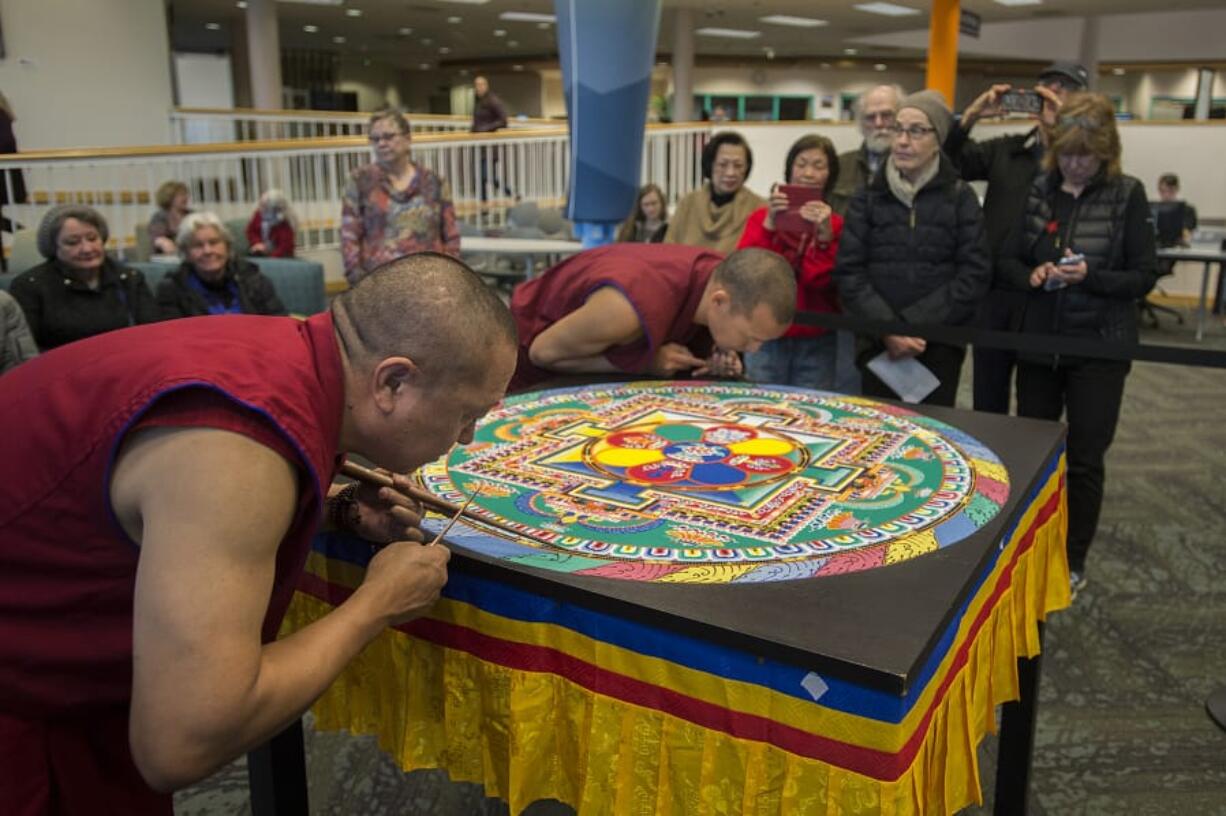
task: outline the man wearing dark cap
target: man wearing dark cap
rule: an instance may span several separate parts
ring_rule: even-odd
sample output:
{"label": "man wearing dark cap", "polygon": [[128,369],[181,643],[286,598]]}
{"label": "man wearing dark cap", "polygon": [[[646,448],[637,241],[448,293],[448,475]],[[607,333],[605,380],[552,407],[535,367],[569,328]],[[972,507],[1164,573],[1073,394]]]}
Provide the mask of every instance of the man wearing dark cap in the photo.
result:
{"label": "man wearing dark cap", "polygon": [[[1006,135],[979,142],[968,137],[977,120],[1004,115],[1000,97],[1013,87],[1008,84],[994,84],[965,109],[958,125],[952,128],[944,142],[944,151],[959,169],[964,181],[987,180],[988,186],[983,206],[986,231],[994,269],[998,268],[998,253],[1009,230],[1020,221],[1030,185],[1039,172],[1045,137],[1039,123],[1054,123],[1056,114],[1069,93],[1087,90],[1089,74],[1083,66],[1070,62],[1055,62],[1041,70],[1034,90],[1042,100],[1041,113],[1029,115],[1037,124],[1027,133]],[[975,347],[973,373],[974,409],[1008,414],[1010,402],[1010,386],[1016,357],[1015,352]],[[1012,318],[1026,296],[995,285],[984,302],[981,325],[987,329],[1008,330],[1014,325]]]}

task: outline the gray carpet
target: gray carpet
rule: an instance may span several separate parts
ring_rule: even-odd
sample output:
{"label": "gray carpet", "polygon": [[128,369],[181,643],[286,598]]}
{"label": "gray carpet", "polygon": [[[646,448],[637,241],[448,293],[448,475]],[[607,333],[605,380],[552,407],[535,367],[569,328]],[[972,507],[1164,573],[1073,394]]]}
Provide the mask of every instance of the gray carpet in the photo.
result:
{"label": "gray carpet", "polygon": [[[1129,380],[1117,439],[1109,455],[1107,494],[1100,530],[1087,566],[1090,583],[1072,609],[1054,616],[1047,630],[1029,813],[1039,816],[1086,814],[1178,815],[1226,814],[1226,733],[1214,725],[1203,709],[1204,697],[1226,681],[1226,428],[1226,371],[1137,363]],[[485,799],[476,786],[449,784],[440,772],[401,773],[367,738],[307,731],[310,795],[313,814],[451,814],[461,816],[506,814],[505,804]],[[179,816],[216,816],[249,813],[245,765],[241,762],[175,797]],[[1166,318],[1160,330],[1146,332],[1147,341],[1226,349],[1226,330],[1216,318],[1204,344],[1194,344],[1188,325],[1178,329]],[[970,814],[990,813],[996,743],[990,736],[980,749],[988,807],[967,809]],[[558,816],[572,811],[553,803],[540,803],[529,810],[530,816]],[[970,405],[966,382],[960,405]]]}

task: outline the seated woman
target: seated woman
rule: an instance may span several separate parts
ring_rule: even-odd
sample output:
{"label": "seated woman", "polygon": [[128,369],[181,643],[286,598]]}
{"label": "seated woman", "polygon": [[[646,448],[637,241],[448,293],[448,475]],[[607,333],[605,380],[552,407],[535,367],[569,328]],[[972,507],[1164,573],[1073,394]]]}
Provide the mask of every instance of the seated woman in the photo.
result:
{"label": "seated woman", "polygon": [[[939,149],[952,125],[952,114],[939,93],[923,90],[901,100],[893,129],[894,139],[883,170],[851,199],[840,243],[834,275],[845,313],[873,320],[933,325],[961,325],[971,322],[990,285],[991,275],[982,211],[975,193]],[[922,402],[950,406],[954,404],[966,346],[933,342],[904,334],[858,339],[857,358],[865,395],[892,398],[899,396],[867,367],[870,361],[885,351],[890,359],[915,358],[936,376],[940,384]]]}
{"label": "seated woman", "polygon": [[156,254],[172,255],[176,253],[176,238],[182,218],[192,212],[189,206],[189,193],[186,185],[178,181],[167,181],[160,185],[154,196],[158,209],[151,218],[147,227],[152,250]]}
{"label": "seated woman", "polygon": [[21,363],[38,355],[38,349],[19,304],[7,291],[0,290],[0,375]]}
{"label": "seated woman", "polygon": [[[832,274],[844,221],[825,200],[825,191],[833,189],[838,177],[839,168],[837,151],[830,139],[820,135],[806,135],[797,140],[790,148],[785,161],[785,183],[803,188],[813,197],[798,206],[790,200],[787,192],[777,187],[773,189],[767,205],[751,213],[737,248],[756,247],[771,250],[783,256],[794,269],[798,286],[797,311],[838,312],[837,296]],[[836,333],[822,328],[793,324],[782,338],[764,343],[760,351],[744,355],[747,378],[756,382],[792,385],[822,390],[834,388],[838,345]]]}
{"label": "seated woman", "polygon": [[[1136,343],[1139,335],[1136,303],[1154,287],[1157,276],[1155,237],[1142,181],[1121,172],[1121,147],[1112,104],[1104,95],[1083,93],[1068,96],[1053,125],[1046,125],[1048,149],[1043,159],[1044,172],[1032,184],[1021,223],[1017,224],[1002,249],[1001,274],[1006,284],[1029,293],[1022,323],[1023,331]],[[1095,534],[1104,491],[1105,455],[1114,437],[1130,363],[1126,361],[1021,353],[1017,366],[1018,415],[1055,420],[1064,415],[1067,423],[1068,491],[1069,502],[1068,557],[1074,593],[1083,586],[1086,556]]]}
{"label": "seated woman", "polygon": [[653,183],[648,183],[639,190],[634,210],[621,226],[616,238],[618,242],[658,243],[662,241],[667,228],[667,209],[664,195],[660,187]]}
{"label": "seated woman", "polygon": [[39,348],[44,351],[83,338],[132,325],[155,322],[159,319],[157,306],[142,273],[124,266],[105,254],[105,244],[109,234],[106,222],[96,210],[87,206],[68,205],[51,208],[43,217],[37,233],[38,248],[47,261],[14,278],[9,291],[20,305]]}
{"label": "seated woman", "polygon": [[256,256],[278,257],[291,258],[294,254],[297,219],[284,193],[277,189],[270,189],[261,195],[257,209],[251,218],[246,228],[250,254]]}
{"label": "seated woman", "polygon": [[158,286],[157,301],[164,319],[219,314],[286,315],[287,311],[279,298],[271,281],[249,262],[233,257],[231,235],[217,216],[209,211],[187,216],[180,227],[177,243],[185,259],[178,269],[165,277]]}

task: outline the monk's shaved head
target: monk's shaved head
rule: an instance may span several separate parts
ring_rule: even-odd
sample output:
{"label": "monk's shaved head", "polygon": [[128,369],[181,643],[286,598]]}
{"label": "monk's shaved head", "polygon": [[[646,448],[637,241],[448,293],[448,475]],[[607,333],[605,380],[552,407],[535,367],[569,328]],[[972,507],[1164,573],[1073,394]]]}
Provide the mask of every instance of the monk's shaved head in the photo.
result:
{"label": "monk's shaved head", "polygon": [[795,311],[797,292],[795,273],[786,259],[773,251],[757,248],[746,248],[731,253],[715,269],[712,278],[713,282],[722,287],[729,295],[733,309],[739,314],[746,315],[751,313],[761,304],[765,304],[777,322],[787,324],[792,321]]}
{"label": "monk's shaved head", "polygon": [[436,384],[477,378],[497,348],[517,345],[516,326],[509,310],[481,278],[458,259],[438,253],[427,252],[410,255],[385,264],[333,300],[332,307],[335,328],[347,359],[359,368],[370,368],[387,357],[404,356],[414,360],[427,382]]}

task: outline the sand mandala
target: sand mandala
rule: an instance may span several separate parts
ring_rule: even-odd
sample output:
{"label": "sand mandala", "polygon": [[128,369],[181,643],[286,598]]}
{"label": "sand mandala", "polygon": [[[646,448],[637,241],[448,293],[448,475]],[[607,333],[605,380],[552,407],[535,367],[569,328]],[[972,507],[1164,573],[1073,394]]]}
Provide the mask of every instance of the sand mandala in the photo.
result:
{"label": "sand mandala", "polygon": [[420,471],[424,488],[456,504],[481,487],[472,512],[503,530],[466,520],[447,534],[450,541],[481,553],[535,567],[610,578],[664,582],[715,583],[791,580],[856,571],[901,561],[956,543],[984,525],[998,513],[1009,495],[1008,473],[994,452],[957,428],[902,408],[865,399],[797,389],[736,383],[638,382],[540,392],[511,397],[479,424],[474,442]]}

